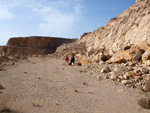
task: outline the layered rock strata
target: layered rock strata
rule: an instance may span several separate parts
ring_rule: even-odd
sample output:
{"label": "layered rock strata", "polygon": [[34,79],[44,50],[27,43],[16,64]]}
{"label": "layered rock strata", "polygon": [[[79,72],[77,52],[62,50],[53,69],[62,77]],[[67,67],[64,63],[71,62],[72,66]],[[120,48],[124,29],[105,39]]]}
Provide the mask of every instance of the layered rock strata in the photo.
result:
{"label": "layered rock strata", "polygon": [[9,39],[6,46],[1,46],[0,49],[0,54],[3,55],[9,55],[7,56],[14,55],[27,55],[44,54],[50,54],[55,52],[57,48],[58,47],[63,44],[66,43],[70,43],[74,41],[74,39],[57,38],[51,37],[43,37],[34,36],[30,37],[26,37],[22,38],[24,37],[11,38]]}

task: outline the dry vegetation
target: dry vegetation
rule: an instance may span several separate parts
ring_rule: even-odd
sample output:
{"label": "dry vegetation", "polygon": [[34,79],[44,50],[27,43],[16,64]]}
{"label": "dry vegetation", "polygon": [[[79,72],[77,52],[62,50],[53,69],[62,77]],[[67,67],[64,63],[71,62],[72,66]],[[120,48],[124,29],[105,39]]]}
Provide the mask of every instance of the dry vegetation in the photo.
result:
{"label": "dry vegetation", "polygon": [[5,89],[3,86],[3,85],[0,84],[0,90]]}

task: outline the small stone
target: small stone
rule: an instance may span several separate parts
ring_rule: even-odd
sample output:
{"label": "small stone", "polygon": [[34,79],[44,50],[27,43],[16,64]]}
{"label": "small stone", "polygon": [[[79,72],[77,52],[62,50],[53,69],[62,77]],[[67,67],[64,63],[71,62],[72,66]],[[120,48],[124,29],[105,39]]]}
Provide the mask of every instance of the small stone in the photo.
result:
{"label": "small stone", "polygon": [[116,82],[117,78],[117,75],[111,75],[110,78],[111,80],[115,80]]}
{"label": "small stone", "polygon": [[105,75],[105,79],[109,79],[109,75]]}
{"label": "small stone", "polygon": [[146,60],[148,61],[145,61],[145,66],[150,66],[150,60]]}
{"label": "small stone", "polygon": [[98,75],[97,80],[102,80],[102,78],[103,77],[99,76]]}
{"label": "small stone", "polygon": [[133,67],[128,67],[128,71],[133,71],[134,70]]}
{"label": "small stone", "polygon": [[138,76],[141,76],[142,74],[141,70],[136,68],[134,71]]}
{"label": "small stone", "polygon": [[135,54],[133,58],[133,61],[141,61],[142,56],[138,54]]}
{"label": "small stone", "polygon": [[121,79],[117,79],[117,82],[121,82]]}
{"label": "small stone", "polygon": [[118,76],[119,79],[124,80],[123,76]]}
{"label": "small stone", "polygon": [[123,75],[125,71],[125,68],[121,68],[121,66],[118,66],[114,68],[114,72],[118,75]]}
{"label": "small stone", "polygon": [[83,85],[87,85],[87,83],[85,82],[83,82]]}
{"label": "small stone", "polygon": [[145,86],[146,90],[150,92],[150,79],[147,79],[145,82]]}
{"label": "small stone", "polygon": [[124,74],[123,77],[125,80],[129,80],[130,77],[126,74]]}
{"label": "small stone", "polygon": [[124,90],[123,89],[119,89],[119,90],[116,91],[118,92],[123,92]]}
{"label": "small stone", "polygon": [[129,61],[128,66],[133,67],[137,64],[134,62],[130,62]]}
{"label": "small stone", "polygon": [[126,72],[126,76],[128,76],[130,78],[134,78],[134,77],[139,75],[140,74],[133,72],[135,71],[128,71],[130,72]]}
{"label": "small stone", "polygon": [[121,83],[125,85],[128,84],[132,83],[131,82],[130,80],[122,80]]}
{"label": "small stone", "polygon": [[149,70],[145,67],[144,67],[140,69],[143,75],[144,74],[149,74]]}
{"label": "small stone", "polygon": [[101,71],[101,73],[106,73],[111,72],[110,68],[108,66],[104,67]]}

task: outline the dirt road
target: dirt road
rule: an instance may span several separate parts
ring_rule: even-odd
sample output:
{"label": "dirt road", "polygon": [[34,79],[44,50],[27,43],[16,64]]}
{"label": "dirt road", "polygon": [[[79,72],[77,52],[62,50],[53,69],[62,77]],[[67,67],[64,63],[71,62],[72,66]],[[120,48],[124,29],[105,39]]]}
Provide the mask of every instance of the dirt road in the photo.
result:
{"label": "dirt road", "polygon": [[23,60],[18,62],[13,65],[9,66],[5,66],[6,71],[0,71],[0,83],[5,87],[0,94],[0,98],[6,102],[2,102],[12,109],[20,113],[146,113],[150,112],[149,110],[142,109],[137,103],[137,99],[139,99],[142,95],[136,89],[128,88],[124,86],[118,85],[109,80],[97,80],[94,75],[92,75],[80,72],[82,69],[82,67],[64,65],[62,60],[53,58],[28,58],[30,59]]}

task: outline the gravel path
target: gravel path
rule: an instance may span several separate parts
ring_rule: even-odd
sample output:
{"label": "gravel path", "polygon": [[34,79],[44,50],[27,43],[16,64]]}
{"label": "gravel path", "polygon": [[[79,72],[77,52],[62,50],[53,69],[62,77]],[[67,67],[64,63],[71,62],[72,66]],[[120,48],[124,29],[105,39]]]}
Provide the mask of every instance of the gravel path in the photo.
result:
{"label": "gravel path", "polygon": [[94,75],[87,74],[81,72],[82,67],[64,65],[62,60],[53,58],[30,58],[25,60],[20,61],[11,66],[5,66],[6,71],[0,71],[0,82],[6,89],[0,90],[3,92],[0,93],[1,103],[5,104],[11,108],[19,113],[146,113],[150,112],[149,110],[143,109],[137,104],[137,99],[141,98],[142,95],[136,89],[128,88],[124,86],[117,85],[109,80],[99,80],[95,79]]}

